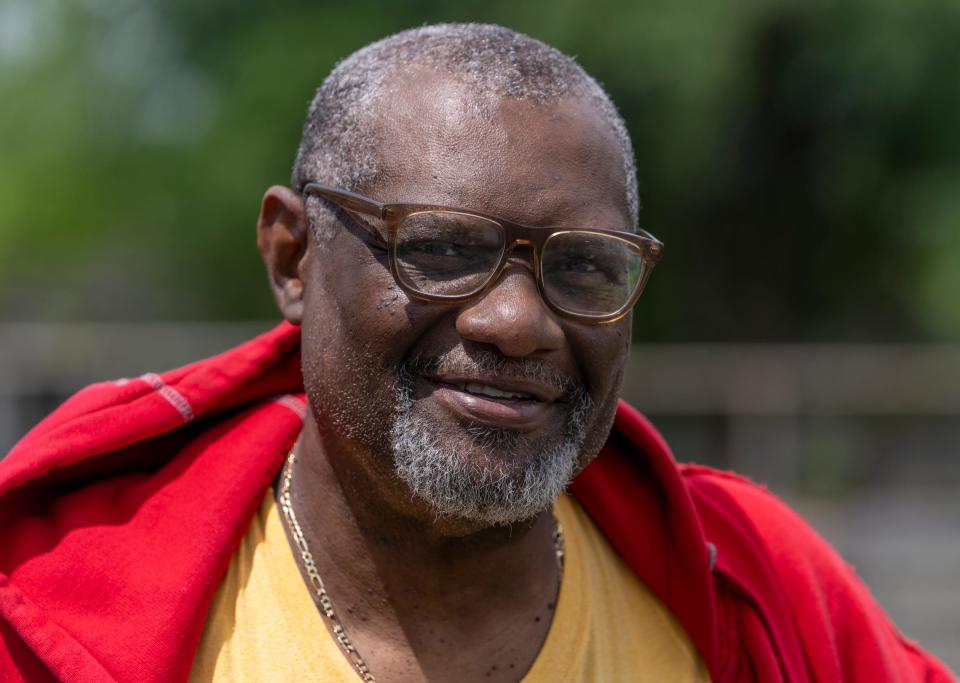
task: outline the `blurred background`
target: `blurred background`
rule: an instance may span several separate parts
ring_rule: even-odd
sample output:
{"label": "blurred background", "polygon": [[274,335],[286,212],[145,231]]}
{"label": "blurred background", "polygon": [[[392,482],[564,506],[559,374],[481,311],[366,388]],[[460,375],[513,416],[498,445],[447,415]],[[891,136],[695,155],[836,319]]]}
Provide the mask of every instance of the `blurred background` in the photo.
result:
{"label": "blurred background", "polygon": [[611,92],[627,121],[637,153],[643,205],[640,224],[665,241],[667,254],[635,311],[635,354],[623,393],[661,426],[679,458],[739,470],[762,482],[799,509],[851,562],[904,630],[960,671],[960,149],[960,4],[930,0],[676,2],[672,0],[414,1],[401,3],[216,0],[0,0],[0,454],[68,394],[96,379],[160,370],[216,352],[269,327],[277,318],[254,247],[254,225],[263,189],[287,181],[308,100],[336,61],[370,41],[404,28],[436,21],[490,21],[518,29],[576,56]]}

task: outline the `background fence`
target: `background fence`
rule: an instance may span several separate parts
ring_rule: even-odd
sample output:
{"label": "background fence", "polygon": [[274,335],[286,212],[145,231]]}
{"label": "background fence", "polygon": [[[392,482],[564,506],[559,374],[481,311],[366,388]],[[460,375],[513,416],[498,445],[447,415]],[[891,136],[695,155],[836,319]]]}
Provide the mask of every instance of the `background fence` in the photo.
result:
{"label": "background fence", "polygon": [[[955,670],[960,668],[960,509],[956,493],[960,484],[960,345],[783,345],[732,344],[640,345],[634,347],[623,396],[647,413],[665,433],[678,458],[734,469],[762,482],[800,511],[856,568],[903,630],[945,659]],[[0,324],[0,451],[5,453],[19,436],[69,394],[89,382],[169,368],[221,351],[270,327],[270,322],[199,324]]]}

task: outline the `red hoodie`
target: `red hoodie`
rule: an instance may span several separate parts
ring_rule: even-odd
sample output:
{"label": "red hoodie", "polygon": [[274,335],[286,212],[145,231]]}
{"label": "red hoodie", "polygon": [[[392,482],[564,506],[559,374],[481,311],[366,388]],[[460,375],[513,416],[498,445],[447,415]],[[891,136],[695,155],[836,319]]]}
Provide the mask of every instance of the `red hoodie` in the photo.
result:
{"label": "red hoodie", "polygon": [[[79,392],[28,434],[0,464],[0,681],[38,681],[167,683],[186,680],[214,591],[262,499],[299,432],[305,409],[299,363],[299,329],[286,324],[218,357],[166,373],[93,385]],[[865,683],[954,680],[944,665],[901,636],[851,570],[821,538],[770,493],[735,475],[675,463],[662,437],[633,408],[621,402],[607,446],[570,486],[573,494],[637,574],[679,619],[704,659],[714,681],[853,681]]]}

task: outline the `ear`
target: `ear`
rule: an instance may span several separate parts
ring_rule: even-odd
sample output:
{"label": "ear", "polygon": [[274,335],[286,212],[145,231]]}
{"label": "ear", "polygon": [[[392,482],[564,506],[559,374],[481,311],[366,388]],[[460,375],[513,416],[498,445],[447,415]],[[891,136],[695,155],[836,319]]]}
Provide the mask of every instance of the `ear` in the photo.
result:
{"label": "ear", "polygon": [[285,319],[296,325],[301,324],[303,313],[303,275],[305,271],[308,240],[308,222],[301,197],[288,188],[281,186],[271,186],[264,195],[257,225],[257,245],[266,268],[270,285],[279,308]]}

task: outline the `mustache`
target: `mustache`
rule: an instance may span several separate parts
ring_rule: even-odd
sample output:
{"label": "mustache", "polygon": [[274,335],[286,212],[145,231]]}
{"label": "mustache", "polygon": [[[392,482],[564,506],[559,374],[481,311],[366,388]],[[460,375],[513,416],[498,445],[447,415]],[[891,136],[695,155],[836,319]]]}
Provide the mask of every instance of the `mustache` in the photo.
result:
{"label": "mustache", "polygon": [[533,359],[511,359],[487,350],[480,349],[464,353],[455,350],[435,356],[418,356],[403,360],[400,367],[401,376],[421,375],[426,376],[441,374],[472,376],[486,376],[504,379],[521,379],[534,381],[555,388],[566,400],[587,393],[583,383],[578,379],[541,360]]}

